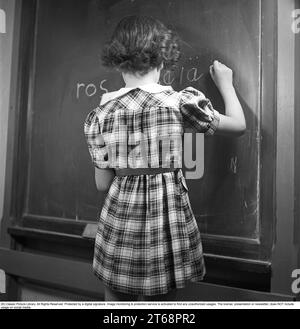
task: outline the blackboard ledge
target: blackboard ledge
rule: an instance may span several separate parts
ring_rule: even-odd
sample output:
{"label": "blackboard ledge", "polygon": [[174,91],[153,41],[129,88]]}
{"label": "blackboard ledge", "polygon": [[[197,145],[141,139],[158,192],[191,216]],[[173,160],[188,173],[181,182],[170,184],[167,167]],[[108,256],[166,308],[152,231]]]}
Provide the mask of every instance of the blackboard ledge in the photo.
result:
{"label": "blackboard ledge", "polygon": [[[239,258],[210,254],[204,254],[207,272],[204,282],[240,288],[267,292],[270,291],[271,267],[271,263],[257,260]],[[17,225],[8,227],[8,232],[19,246],[24,250],[31,250],[29,251],[58,257],[63,255],[73,259],[79,254],[77,250],[82,250],[84,255],[85,261],[91,261],[93,256],[94,239],[82,237],[82,228],[79,234],[53,231],[37,228],[24,227]]]}

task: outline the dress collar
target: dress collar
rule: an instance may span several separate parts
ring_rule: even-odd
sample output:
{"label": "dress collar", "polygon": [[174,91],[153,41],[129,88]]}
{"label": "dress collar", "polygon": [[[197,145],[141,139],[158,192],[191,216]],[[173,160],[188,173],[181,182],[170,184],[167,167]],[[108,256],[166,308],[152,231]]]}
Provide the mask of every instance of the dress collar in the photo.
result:
{"label": "dress collar", "polygon": [[134,89],[140,89],[146,91],[150,93],[157,93],[168,90],[172,90],[172,86],[165,86],[154,83],[150,83],[152,84],[147,84],[135,87],[127,88],[122,88],[116,91],[103,94],[101,100],[100,105],[102,105],[113,99],[114,99],[123,95]]}

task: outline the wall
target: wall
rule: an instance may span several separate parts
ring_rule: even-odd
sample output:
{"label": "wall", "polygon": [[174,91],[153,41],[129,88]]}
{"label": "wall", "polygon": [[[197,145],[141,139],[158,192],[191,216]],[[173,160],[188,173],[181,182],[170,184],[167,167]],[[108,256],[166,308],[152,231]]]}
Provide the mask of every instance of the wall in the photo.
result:
{"label": "wall", "polygon": [[[0,156],[0,225],[2,219],[3,213],[4,199],[5,177],[6,165],[7,143],[8,122],[9,110],[10,89],[12,61],[13,34],[14,26],[15,0],[0,0]],[[5,274],[0,267],[0,291],[4,293],[6,289]],[[6,297],[2,294],[2,298]]]}
{"label": "wall", "polygon": [[12,49],[14,24],[14,18],[15,0],[0,0],[0,8],[5,12],[6,20],[6,33],[0,33],[0,155],[1,153],[0,160],[0,220],[2,219],[3,213],[4,194],[5,178],[6,161],[7,139],[8,124],[9,104],[10,87],[11,77]]}

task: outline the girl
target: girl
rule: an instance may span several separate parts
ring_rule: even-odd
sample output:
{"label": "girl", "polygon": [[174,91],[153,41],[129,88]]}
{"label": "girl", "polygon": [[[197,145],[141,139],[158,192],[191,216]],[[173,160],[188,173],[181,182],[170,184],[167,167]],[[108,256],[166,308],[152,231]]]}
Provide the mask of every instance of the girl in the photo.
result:
{"label": "girl", "polygon": [[[171,87],[158,84],[162,67],[169,68],[175,65],[179,57],[179,49],[176,36],[160,22],[150,17],[132,16],[123,19],[117,26],[109,43],[105,48],[103,54],[103,64],[121,72],[126,86],[117,91],[104,94],[98,107],[89,113],[84,124],[84,130],[92,160],[95,166],[95,178],[97,189],[108,192],[99,219],[94,251],[93,268],[95,275],[103,281],[105,289],[105,301],[136,300],[141,296],[146,300],[175,300],[177,289],[184,287],[188,281],[199,281],[203,279],[205,272],[202,247],[199,230],[189,201],[188,190],[182,171],[178,166],[181,150],[175,141],[182,137],[185,128],[190,127],[196,132],[211,135],[215,133],[239,136],[244,133],[246,127],[244,114],[232,83],[232,71],[222,63],[214,61],[210,68],[210,73],[224,100],[227,115],[222,115],[214,109],[210,101],[199,91],[191,87],[176,93]],[[157,138],[172,138],[167,155],[157,149]],[[163,164],[169,158],[168,168]]]}

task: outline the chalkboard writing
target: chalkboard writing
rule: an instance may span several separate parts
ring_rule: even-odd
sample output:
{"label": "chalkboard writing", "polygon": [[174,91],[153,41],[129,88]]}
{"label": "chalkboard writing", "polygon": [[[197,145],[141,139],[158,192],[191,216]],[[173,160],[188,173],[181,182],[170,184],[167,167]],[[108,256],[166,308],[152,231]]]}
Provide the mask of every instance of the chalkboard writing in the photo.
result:
{"label": "chalkboard writing", "polygon": [[[171,85],[177,82],[181,86],[189,84],[193,84],[196,88],[195,84],[203,77],[205,73],[199,72],[199,68],[195,67],[190,68],[181,67],[179,70],[179,74],[177,74],[173,71],[168,71],[161,74],[160,83],[164,85]],[[109,82],[109,77],[102,80],[97,84],[86,82],[84,83],[79,81],[76,85],[76,98],[78,99],[82,97],[93,97],[95,96],[100,97],[104,93],[112,91],[106,88],[106,86]]]}
{"label": "chalkboard writing", "polygon": [[205,140],[205,174],[200,180],[188,180],[191,203],[202,233],[255,239],[258,235],[259,219],[259,182],[260,136],[259,119],[261,110],[259,106],[260,86],[260,2],[256,0],[172,0],[168,1],[154,0],[131,1],[127,0],[44,0],[39,3],[36,43],[35,85],[31,113],[32,122],[27,212],[31,214],[53,217],[96,221],[105,195],[96,191],[93,170],[83,133],[83,123],[87,113],[98,105],[102,94],[123,87],[123,82],[119,74],[102,67],[100,61],[101,48],[110,35],[117,22],[124,16],[134,14],[145,14],[154,16],[175,30],[181,38],[182,58],[175,72],[162,72],[161,83],[171,85],[177,91],[191,85],[204,92],[217,110],[224,114],[224,104],[208,73],[208,68],[214,59],[222,61],[234,70],[235,85],[246,114],[247,132],[242,138],[234,139],[217,136]]}

